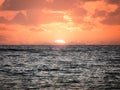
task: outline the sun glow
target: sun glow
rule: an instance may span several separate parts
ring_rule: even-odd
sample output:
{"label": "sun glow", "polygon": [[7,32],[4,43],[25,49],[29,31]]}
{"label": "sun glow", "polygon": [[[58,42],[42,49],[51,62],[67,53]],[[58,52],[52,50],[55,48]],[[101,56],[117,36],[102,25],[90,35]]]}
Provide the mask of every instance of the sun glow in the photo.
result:
{"label": "sun glow", "polygon": [[58,44],[65,44],[66,43],[65,40],[55,40],[54,42]]}

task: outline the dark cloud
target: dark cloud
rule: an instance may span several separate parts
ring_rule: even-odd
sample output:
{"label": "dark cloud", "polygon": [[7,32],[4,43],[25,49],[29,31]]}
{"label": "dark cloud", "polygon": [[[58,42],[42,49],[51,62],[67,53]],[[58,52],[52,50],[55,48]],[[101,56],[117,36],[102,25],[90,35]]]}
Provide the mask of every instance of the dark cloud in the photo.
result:
{"label": "dark cloud", "polygon": [[2,5],[1,8],[3,10],[22,10],[34,8],[39,7],[39,8],[44,6],[45,4],[45,0],[5,0]]}
{"label": "dark cloud", "polygon": [[100,17],[104,17],[106,15],[106,11],[102,10],[95,10],[95,13],[93,14],[93,18]]}
{"label": "dark cloud", "polygon": [[47,4],[47,7],[52,9],[55,10],[65,10],[70,9],[80,0],[54,0],[51,4]]}
{"label": "dark cloud", "polygon": [[102,21],[103,24],[114,25],[120,25],[120,8],[119,8],[113,12],[109,13],[107,17]]}
{"label": "dark cloud", "polygon": [[57,13],[44,13],[40,11],[42,10],[31,10],[33,11],[30,10],[28,11],[27,11],[26,15],[21,12],[17,13],[16,15],[10,22],[13,24],[27,25],[31,25],[46,24],[52,22],[65,22],[64,17],[63,19],[63,14]]}
{"label": "dark cloud", "polygon": [[47,15],[44,15],[42,11],[38,9],[33,9],[31,10],[27,10],[26,15],[28,19],[30,25],[31,24],[40,24],[45,22],[46,16]]}
{"label": "dark cloud", "polygon": [[46,7],[50,9],[57,10],[63,10],[70,9],[76,5],[76,3],[81,2],[86,2],[95,1],[99,1],[97,0],[53,0],[53,2],[47,2],[47,0],[5,0],[1,6],[1,10],[11,10],[15,11],[20,10],[24,10],[36,8],[42,8]]}
{"label": "dark cloud", "polygon": [[[55,14],[46,13],[46,14],[41,11],[43,9],[40,9],[44,7],[54,10],[69,10],[67,9],[73,10],[72,17],[74,22],[78,23],[82,23],[84,22],[84,18],[87,14],[87,11],[83,8],[74,8],[76,4],[76,3],[81,2],[85,2],[98,1],[100,0],[53,0],[53,2],[48,2],[45,0],[5,0],[2,5],[1,8],[3,10],[26,10],[27,12],[27,14],[26,15],[20,12],[16,14],[16,15],[13,19],[9,21],[5,18],[4,17],[0,17],[0,23],[14,23],[24,25],[39,24],[43,23],[46,24],[44,23],[55,22],[64,22],[65,20],[64,21],[63,16],[62,14],[58,14],[54,13]],[[106,16],[106,18],[102,21],[103,24],[118,25],[120,24],[120,8],[119,8],[114,12],[108,13],[108,15],[107,17],[105,11],[102,11],[96,10],[94,15],[93,16],[94,18],[98,17],[102,17]],[[119,4],[120,2],[120,0],[105,0],[108,2],[106,3],[113,4]],[[36,10],[36,8],[38,9],[40,10]]]}
{"label": "dark cloud", "polygon": [[19,10],[23,10],[37,8],[41,8],[45,7],[57,10],[63,10],[71,8],[72,5],[76,3],[76,1],[80,1],[78,0],[55,0],[51,3],[50,3],[45,0],[5,0],[2,5],[1,8],[1,10],[16,10],[14,11]]}
{"label": "dark cloud", "polygon": [[83,8],[76,8],[73,12],[74,15],[78,16],[82,16],[82,17],[87,15],[88,12],[86,12],[88,11]]}
{"label": "dark cloud", "polygon": [[109,13],[109,16],[113,16],[120,15],[120,7],[118,8],[113,12]]}
{"label": "dark cloud", "polygon": [[30,11],[32,10],[28,11],[26,12],[28,13],[24,14],[21,12],[17,13],[11,20],[8,20],[2,16],[0,18],[0,23],[3,24],[14,24],[27,25],[31,25],[46,24],[52,22],[66,22],[64,19],[64,18],[62,13],[44,13],[40,11],[42,10],[38,10],[38,11],[34,9],[35,10]]}
{"label": "dark cloud", "polygon": [[53,10],[68,10],[76,7],[76,4],[80,3],[79,4],[81,3],[93,1],[100,1],[98,0],[53,0],[53,2],[51,3],[46,4],[47,9],[48,8],[51,8]]}
{"label": "dark cloud", "polygon": [[78,24],[82,24],[86,21],[84,21],[84,17],[86,17],[88,13],[87,10],[86,10],[83,8],[78,8],[74,10],[73,9],[72,15],[73,16],[71,16],[74,23]]}
{"label": "dark cloud", "polygon": [[120,0],[105,0],[108,2],[106,3],[113,4],[120,4]]}
{"label": "dark cloud", "polygon": [[2,16],[0,18],[0,23],[4,23],[2,24],[7,23],[10,22],[5,18]]}
{"label": "dark cloud", "polygon": [[20,13],[17,13],[15,17],[11,20],[11,23],[14,23],[23,25],[27,25],[28,23],[27,15],[26,17],[23,13],[19,12]]}

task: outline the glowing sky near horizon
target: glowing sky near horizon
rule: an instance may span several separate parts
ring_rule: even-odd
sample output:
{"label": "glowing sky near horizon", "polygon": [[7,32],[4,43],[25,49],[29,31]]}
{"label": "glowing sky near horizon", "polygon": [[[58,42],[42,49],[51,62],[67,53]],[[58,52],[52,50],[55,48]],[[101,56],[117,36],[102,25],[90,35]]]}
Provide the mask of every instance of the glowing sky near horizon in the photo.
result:
{"label": "glowing sky near horizon", "polygon": [[120,44],[120,0],[0,0],[0,45],[5,44],[11,45],[12,44],[22,45],[23,44],[54,44],[55,39],[56,40],[63,40],[68,44]]}

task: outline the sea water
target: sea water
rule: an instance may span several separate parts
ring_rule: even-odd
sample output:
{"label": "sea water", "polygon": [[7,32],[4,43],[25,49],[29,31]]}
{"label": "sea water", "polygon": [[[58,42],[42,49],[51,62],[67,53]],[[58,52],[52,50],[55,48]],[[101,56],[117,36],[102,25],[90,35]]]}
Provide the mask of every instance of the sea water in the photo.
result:
{"label": "sea water", "polygon": [[0,46],[0,90],[120,90],[120,46],[110,45],[112,46],[103,45],[105,46],[95,45],[77,45],[65,46],[53,45],[29,46],[25,45],[27,46]]}

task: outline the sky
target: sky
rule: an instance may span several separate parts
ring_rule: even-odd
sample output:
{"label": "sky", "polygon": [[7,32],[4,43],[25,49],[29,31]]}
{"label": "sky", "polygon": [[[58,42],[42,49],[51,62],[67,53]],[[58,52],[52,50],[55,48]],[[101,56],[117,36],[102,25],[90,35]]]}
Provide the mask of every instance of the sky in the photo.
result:
{"label": "sky", "polygon": [[28,45],[55,44],[56,39],[57,40],[63,40],[68,44],[111,44],[111,45],[115,44],[120,45],[120,0],[0,0],[0,45]]}

